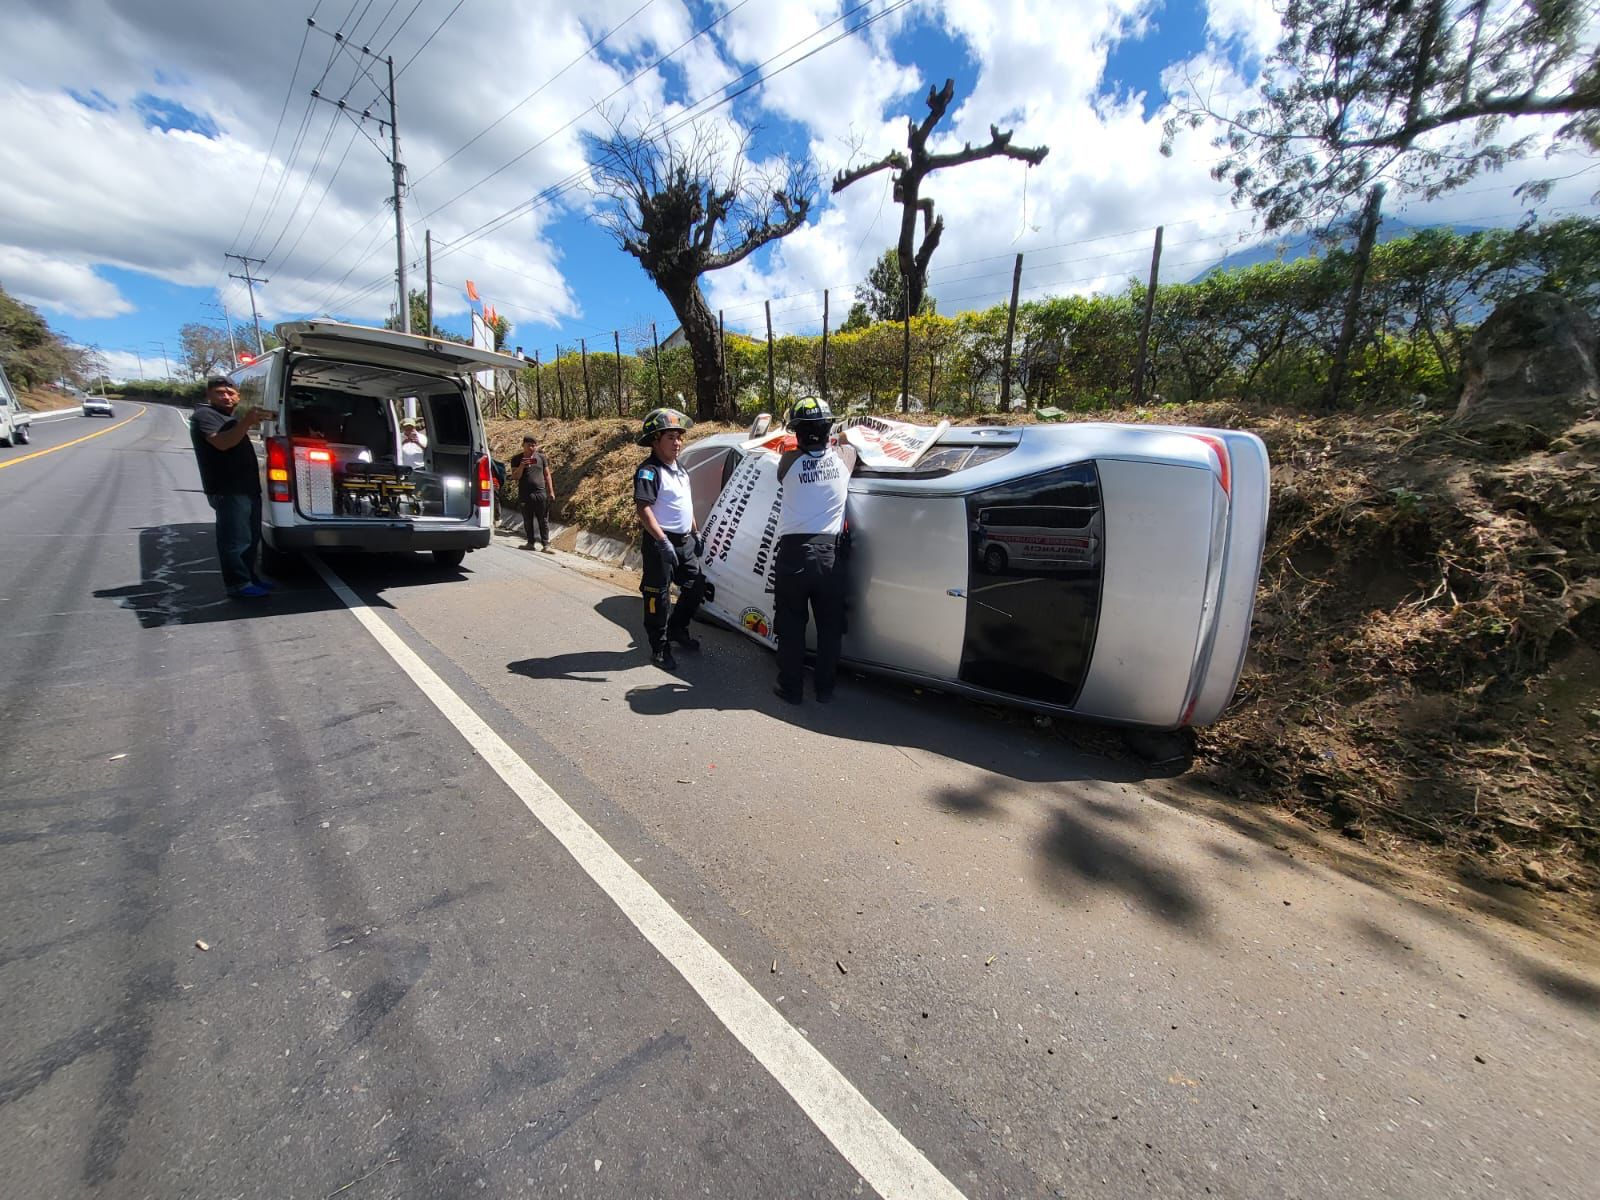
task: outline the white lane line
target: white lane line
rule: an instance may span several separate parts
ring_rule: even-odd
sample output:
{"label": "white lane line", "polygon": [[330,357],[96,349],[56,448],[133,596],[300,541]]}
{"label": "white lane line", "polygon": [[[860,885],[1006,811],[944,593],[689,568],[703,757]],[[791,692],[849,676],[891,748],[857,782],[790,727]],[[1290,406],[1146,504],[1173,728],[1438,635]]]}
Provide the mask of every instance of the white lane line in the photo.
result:
{"label": "white lane line", "polygon": [[679,972],[721,1022],[784,1089],[857,1172],[885,1200],[938,1198],[962,1200],[962,1194],[871,1103],[642,877],[352,591],[315,555],[307,556],[324,581],[398,665],[655,948]]}

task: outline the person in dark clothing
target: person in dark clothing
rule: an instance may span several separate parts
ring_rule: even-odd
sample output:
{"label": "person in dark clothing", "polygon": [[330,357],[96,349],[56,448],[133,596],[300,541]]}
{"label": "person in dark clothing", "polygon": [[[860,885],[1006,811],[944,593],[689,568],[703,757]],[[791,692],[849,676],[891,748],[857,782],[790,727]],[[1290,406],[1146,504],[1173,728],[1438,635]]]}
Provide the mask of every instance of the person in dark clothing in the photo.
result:
{"label": "person in dark clothing", "polygon": [[773,692],[788,703],[801,703],[808,617],[814,615],[818,632],[813,684],[817,701],[825,703],[832,699],[844,627],[846,572],[840,542],[844,527],[849,477],[857,460],[853,448],[828,444],[833,417],[826,403],[807,396],[796,403],[787,423],[798,447],[783,454],[779,462],[780,514],[774,572],[774,625],[778,646],[778,678]]}
{"label": "person in dark clothing", "polygon": [[251,408],[240,414],[236,410],[240,396],[232,383],[223,377],[207,380],[205,401],[192,412],[190,430],[204,493],[216,516],[216,544],[224,585],[230,597],[253,598],[266,595],[272,587],[258,576],[257,566],[261,537],[261,485],[258,460],[248,433],[272,414],[268,409]]}
{"label": "person in dark clothing", "polygon": [[[638,444],[651,447],[651,453],[634,474],[634,500],[641,527],[642,578],[640,587],[644,600],[644,625],[655,665],[674,671],[677,665],[672,649],[673,642],[688,650],[697,650],[700,642],[689,633],[688,625],[704,598],[705,582],[700,560],[703,547],[694,514],[688,472],[676,462],[690,418],[675,409],[655,409],[646,416]],[[678,604],[672,604],[670,588],[676,582],[680,590]]]}
{"label": "person in dark clothing", "polygon": [[538,448],[537,439],[532,435],[524,435],[522,452],[512,456],[510,476],[518,481],[520,502],[524,521],[525,549],[534,549],[534,533],[536,526],[543,553],[554,553],[549,544],[549,515],[554,496],[553,482],[547,458]]}

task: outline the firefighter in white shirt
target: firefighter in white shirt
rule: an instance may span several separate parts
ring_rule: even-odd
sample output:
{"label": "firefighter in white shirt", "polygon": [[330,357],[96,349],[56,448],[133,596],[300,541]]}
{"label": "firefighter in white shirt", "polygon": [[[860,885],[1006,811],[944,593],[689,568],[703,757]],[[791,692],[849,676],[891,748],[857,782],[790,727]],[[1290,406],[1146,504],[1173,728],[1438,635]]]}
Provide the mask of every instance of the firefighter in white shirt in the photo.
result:
{"label": "firefighter in white shirt", "polygon": [[800,704],[808,617],[814,615],[818,631],[813,687],[817,701],[825,703],[832,698],[843,630],[846,593],[845,567],[840,551],[850,475],[856,464],[855,450],[847,445],[829,445],[833,416],[825,402],[807,396],[796,403],[786,424],[797,440],[797,448],[783,454],[779,462],[780,512],[774,580],[775,631],[778,643],[778,679],[773,690],[783,701]]}
{"label": "firefighter in white shirt", "polygon": [[[652,452],[634,474],[634,498],[641,529],[642,574],[641,589],[644,600],[644,624],[654,663],[669,671],[677,668],[671,645],[675,643],[690,651],[699,649],[699,641],[689,633],[689,623],[704,597],[705,583],[700,561],[703,546],[694,515],[688,472],[676,460],[691,419],[675,409],[655,409],[646,416],[638,443],[650,447]],[[676,606],[672,603],[670,589],[675,581],[681,591]]]}

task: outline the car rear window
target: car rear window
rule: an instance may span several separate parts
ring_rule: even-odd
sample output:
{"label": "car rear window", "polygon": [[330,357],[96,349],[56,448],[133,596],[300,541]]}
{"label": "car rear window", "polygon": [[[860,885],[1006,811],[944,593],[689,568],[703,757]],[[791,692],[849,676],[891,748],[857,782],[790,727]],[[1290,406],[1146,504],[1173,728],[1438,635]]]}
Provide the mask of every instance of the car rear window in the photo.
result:
{"label": "car rear window", "polygon": [[966,627],[959,678],[966,683],[1026,699],[1070,707],[1076,702],[1092,656],[1098,621],[1104,554],[1104,523],[1099,475],[1092,461],[1059,468],[967,495],[969,566]]}

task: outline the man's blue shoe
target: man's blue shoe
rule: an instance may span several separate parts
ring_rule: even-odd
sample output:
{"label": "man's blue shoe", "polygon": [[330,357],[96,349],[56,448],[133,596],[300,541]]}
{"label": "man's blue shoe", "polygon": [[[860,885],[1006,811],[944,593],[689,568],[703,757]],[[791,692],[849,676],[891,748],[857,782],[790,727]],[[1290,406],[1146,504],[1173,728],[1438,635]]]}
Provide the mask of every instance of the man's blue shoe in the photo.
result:
{"label": "man's blue shoe", "polygon": [[266,579],[258,578],[252,581],[253,585],[269,593],[275,590],[275,583]]}
{"label": "man's blue shoe", "polygon": [[257,584],[251,583],[240,588],[231,594],[234,598],[259,598],[269,595],[269,590]]}

